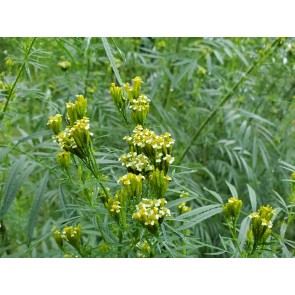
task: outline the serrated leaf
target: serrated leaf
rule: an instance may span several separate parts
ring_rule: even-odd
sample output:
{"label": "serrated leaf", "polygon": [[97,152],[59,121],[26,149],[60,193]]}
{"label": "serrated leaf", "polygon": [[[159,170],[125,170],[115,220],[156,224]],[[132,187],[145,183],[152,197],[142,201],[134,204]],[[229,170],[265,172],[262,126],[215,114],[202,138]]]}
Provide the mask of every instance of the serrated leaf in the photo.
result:
{"label": "serrated leaf", "polygon": [[238,239],[238,241],[240,245],[241,250],[245,249],[244,248],[244,245],[247,237],[247,233],[249,229],[250,225],[250,222],[251,220],[247,215],[243,220],[241,224]]}
{"label": "serrated leaf", "polygon": [[28,243],[29,245],[33,236],[33,232],[35,227],[37,218],[39,213],[42,201],[45,194],[47,184],[49,176],[49,172],[47,171],[44,176],[40,183],[39,187],[37,191],[36,196],[33,202],[32,207],[29,218],[28,227]]}
{"label": "serrated leaf", "polygon": [[239,198],[238,197],[238,194],[236,188],[228,182],[226,180],[226,183],[230,191],[232,196],[235,197]]}
{"label": "serrated leaf", "polygon": [[[36,165],[32,164],[28,166],[27,167],[26,166],[25,159],[24,157],[21,157],[15,164],[11,170],[8,177],[7,181],[5,184],[3,192],[3,200],[2,207],[0,211],[0,219],[4,218],[3,217],[7,212],[12,203],[16,196],[21,186],[26,179],[31,173],[34,169]],[[19,176],[18,172],[24,167],[26,167]]]}
{"label": "serrated leaf", "polygon": [[247,188],[249,192],[249,196],[251,204],[251,207],[253,212],[256,211],[257,207],[257,200],[256,193],[252,187],[248,184],[247,183]]}

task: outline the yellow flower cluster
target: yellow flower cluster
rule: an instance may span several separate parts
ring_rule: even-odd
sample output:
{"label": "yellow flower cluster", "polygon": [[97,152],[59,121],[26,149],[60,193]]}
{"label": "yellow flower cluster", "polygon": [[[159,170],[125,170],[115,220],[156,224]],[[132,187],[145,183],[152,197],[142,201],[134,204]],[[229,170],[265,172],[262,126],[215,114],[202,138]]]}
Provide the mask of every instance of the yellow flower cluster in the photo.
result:
{"label": "yellow flower cluster", "polygon": [[87,157],[89,153],[89,149],[91,145],[91,140],[90,138],[93,134],[89,132],[90,127],[89,120],[85,115],[87,108],[87,100],[81,95],[77,95],[77,100],[73,103],[70,102],[66,104],[67,108],[67,120],[71,126],[67,126],[62,132],[62,116],[59,114],[50,117],[47,124],[51,128],[55,135],[54,140],[64,151],[72,153],[83,159]]}
{"label": "yellow flower cluster", "polygon": [[251,218],[252,224],[251,222],[251,227],[248,233],[248,236],[254,238],[254,243],[257,245],[264,243],[267,239],[271,233],[272,224],[271,220],[274,215],[275,215],[276,211],[272,209],[272,207],[268,205],[266,206],[261,206],[259,210],[256,212],[251,213],[249,216]]}
{"label": "yellow flower cluster", "polygon": [[165,207],[164,207],[167,202],[164,198],[158,199],[153,199],[151,200],[144,198],[142,200],[136,207],[137,212],[133,214],[132,218],[137,220],[144,226],[153,233],[155,233],[162,222],[163,221],[165,216],[170,216],[170,210]]}
{"label": "yellow flower cluster", "polygon": [[137,212],[133,214],[133,218],[137,220],[152,233],[157,233],[160,224],[163,220],[165,216],[170,214],[170,211],[164,207],[166,202],[164,198],[167,189],[168,183],[171,179],[167,174],[169,165],[173,163],[174,159],[171,154],[175,140],[171,138],[171,134],[167,132],[161,135],[157,135],[154,131],[142,128],[145,122],[149,111],[150,101],[147,96],[141,93],[141,89],[142,81],[140,77],[134,77],[132,87],[128,83],[124,84],[124,88],[118,87],[113,83],[110,89],[110,93],[115,104],[123,116],[127,123],[126,110],[127,102],[131,111],[131,118],[135,126],[132,136],[125,136],[124,139],[129,145],[130,149],[128,153],[122,155],[119,159],[126,168],[128,173],[124,176],[120,177],[118,182],[122,184],[124,188],[119,192],[117,191],[116,197],[119,201],[123,201],[120,209],[122,213],[122,224],[124,224],[123,215],[126,203],[134,205],[142,198],[143,184],[144,179],[151,189],[152,194],[149,193],[148,197],[156,197],[161,199],[156,199],[150,200],[145,198],[136,206]]}
{"label": "yellow flower cluster", "polygon": [[150,100],[143,94],[142,94],[137,98],[139,99],[130,99],[131,118],[134,123],[137,124],[141,124],[142,126],[146,120],[149,110],[149,102]]}
{"label": "yellow flower cluster", "polygon": [[82,232],[81,230],[81,226],[80,224],[77,226],[66,226],[62,232],[62,233],[54,227],[52,228],[55,230],[53,235],[56,242],[59,247],[63,247],[63,241],[65,241],[69,243],[71,245],[78,249],[80,247],[81,243]]}
{"label": "yellow flower cluster", "polygon": [[143,152],[150,160],[152,164],[160,169],[163,169],[167,174],[169,164],[173,163],[174,159],[171,155],[172,150],[175,140],[171,137],[171,133],[167,132],[161,135],[157,135],[155,132],[148,129],[144,129],[141,125],[137,125],[133,131],[133,136],[125,136],[123,139],[128,142],[131,150],[139,153]]}
{"label": "yellow flower cluster", "polygon": [[127,171],[135,174],[142,173],[150,171],[154,169],[154,166],[150,164],[149,160],[146,156],[142,154],[138,154],[135,152],[129,152],[129,153],[121,155],[118,159],[122,162],[122,166],[125,166],[127,169]]}

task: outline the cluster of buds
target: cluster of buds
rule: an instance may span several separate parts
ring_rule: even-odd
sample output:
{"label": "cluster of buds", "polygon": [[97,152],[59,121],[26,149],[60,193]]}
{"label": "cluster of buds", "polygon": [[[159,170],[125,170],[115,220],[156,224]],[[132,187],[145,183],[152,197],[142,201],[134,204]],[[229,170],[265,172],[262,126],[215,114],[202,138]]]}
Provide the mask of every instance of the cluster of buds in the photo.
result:
{"label": "cluster of buds", "polygon": [[[66,104],[67,110],[67,122],[71,125],[62,130],[62,116],[59,114],[50,117],[47,124],[51,129],[55,135],[54,136],[54,141],[66,152],[72,153],[80,158],[85,160],[89,155],[89,151],[91,147],[91,136],[93,135],[89,130],[90,127],[89,120],[85,115],[87,110],[87,100],[81,95],[77,95],[77,100],[73,103],[70,102]],[[66,155],[65,154],[58,156],[59,160],[63,161],[62,157]],[[67,165],[67,162],[62,163],[62,167]]]}
{"label": "cluster of buds", "polygon": [[167,202],[164,198],[160,199],[153,199],[151,200],[144,198],[142,200],[136,207],[137,212],[132,215],[132,218],[137,220],[146,228],[150,231],[150,232],[155,234],[158,230],[159,226],[163,221],[165,216],[170,216],[170,210],[165,207],[164,207]]}
{"label": "cluster of buds", "polygon": [[70,155],[70,153],[64,150],[64,151],[59,152],[56,156],[57,160],[59,164],[62,169],[67,170],[69,168],[71,160]]}
{"label": "cluster of buds", "polygon": [[[143,125],[145,123],[149,110],[149,104],[150,100],[145,95],[140,93],[142,81],[140,77],[135,77],[133,80],[133,87],[130,86],[129,83],[124,84],[124,88],[117,86],[113,83],[111,84],[110,93],[116,107],[121,113],[125,114],[127,105],[129,102],[129,107],[131,111],[131,118],[134,124],[139,124]],[[124,95],[127,94],[127,97]]]}
{"label": "cluster of buds", "polygon": [[106,208],[115,221],[120,224],[124,227],[126,226],[126,209],[125,211],[128,194],[125,190],[126,189],[117,190],[117,191],[114,198],[110,196],[109,189],[110,188],[106,188],[106,192],[100,190],[100,196],[103,203]]}
{"label": "cluster of buds", "polygon": [[126,107],[127,101],[128,100],[124,97],[122,88],[115,85],[115,83],[113,83],[111,84],[110,93],[112,98],[114,102],[114,103],[118,110],[123,111]]}
{"label": "cluster of buds", "polygon": [[136,245],[140,251],[140,252],[137,253],[138,257],[141,258],[151,257],[153,253],[152,254],[152,250],[149,244],[145,239],[143,242],[136,243],[138,244]]}
{"label": "cluster of buds", "polygon": [[141,196],[142,192],[142,182],[145,177],[144,176],[140,174],[138,175],[131,173],[127,173],[127,174],[119,178],[118,182],[119,182],[123,185],[125,190],[130,197],[133,198],[137,198]]}
{"label": "cluster of buds", "polygon": [[[179,205],[178,206],[178,211],[179,215],[186,213],[192,210],[192,208],[186,205],[187,202],[185,201]],[[183,191],[180,195],[180,198],[188,198],[188,193]]]}
{"label": "cluster of buds", "polygon": [[236,197],[233,197],[229,198],[227,203],[222,207],[225,219],[234,221],[238,219],[242,205],[243,202]]}
{"label": "cluster of buds", "polygon": [[169,165],[173,163],[174,159],[171,155],[173,146],[175,140],[171,138],[171,133],[167,132],[161,135],[157,135],[155,132],[148,129],[143,129],[142,125],[137,125],[133,131],[133,136],[125,136],[123,139],[127,141],[131,150],[136,152],[145,154],[147,156],[154,167],[165,171],[165,175],[168,172]]}
{"label": "cluster of buds", "polygon": [[58,246],[62,249],[63,249],[64,243],[64,241],[68,242],[71,245],[76,249],[79,251],[80,251],[81,247],[81,239],[82,235],[81,226],[80,224],[77,226],[66,226],[63,230],[62,232],[53,227],[54,232],[53,235],[56,242]]}
{"label": "cluster of buds", "polygon": [[254,240],[254,244],[257,245],[265,243],[267,239],[271,233],[272,224],[271,220],[273,216],[274,216],[276,212],[272,208],[272,207],[268,205],[266,206],[261,206],[259,210],[256,212],[251,213],[249,216],[251,218],[252,224],[251,222],[251,227],[248,233],[248,237],[251,241],[252,236]]}
{"label": "cluster of buds", "polygon": [[87,101],[84,97],[83,95],[78,95],[75,97],[77,97],[76,101],[73,103],[70,102],[66,103],[67,113],[67,118],[71,126],[73,126],[77,120],[82,119],[85,117],[87,110]]}
{"label": "cluster of buds", "polygon": [[161,198],[165,195],[169,181],[171,181],[171,177],[167,175],[164,174],[164,170],[155,169],[150,175],[148,179],[150,186],[154,195],[159,197]]}

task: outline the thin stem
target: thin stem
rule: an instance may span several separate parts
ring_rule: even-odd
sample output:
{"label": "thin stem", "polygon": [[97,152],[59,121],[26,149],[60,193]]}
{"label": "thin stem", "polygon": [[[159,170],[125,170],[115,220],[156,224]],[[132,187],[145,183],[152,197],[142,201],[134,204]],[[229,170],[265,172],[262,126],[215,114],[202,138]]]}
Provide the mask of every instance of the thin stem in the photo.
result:
{"label": "thin stem", "polygon": [[217,103],[213,109],[194,134],[190,142],[185,149],[179,160],[179,162],[181,162],[192,146],[203,130],[209,122],[214,116],[220,108],[222,106],[231,98],[237,89],[244,81],[248,79],[249,76],[259,63],[261,63],[264,59],[271,51],[274,48],[279,44],[280,38],[277,38],[270,46],[266,48],[263,55],[256,59],[256,61],[248,68],[246,72],[232,88],[221,98],[219,103]]}
{"label": "thin stem", "polygon": [[29,57],[30,54],[34,43],[35,43],[36,37],[34,37],[29,47],[25,56],[23,64],[21,66],[17,76],[8,94],[3,110],[1,114],[0,115],[0,121],[2,121],[4,117],[6,111],[8,107],[9,103],[11,99],[15,88],[19,80],[23,70],[25,66],[28,61]]}
{"label": "thin stem", "polygon": [[236,227],[237,219],[236,219],[232,222],[233,226],[232,227],[230,223],[227,219],[227,224],[230,232],[235,243],[238,249],[238,251],[241,257],[242,255],[242,251],[240,247],[236,233]]}

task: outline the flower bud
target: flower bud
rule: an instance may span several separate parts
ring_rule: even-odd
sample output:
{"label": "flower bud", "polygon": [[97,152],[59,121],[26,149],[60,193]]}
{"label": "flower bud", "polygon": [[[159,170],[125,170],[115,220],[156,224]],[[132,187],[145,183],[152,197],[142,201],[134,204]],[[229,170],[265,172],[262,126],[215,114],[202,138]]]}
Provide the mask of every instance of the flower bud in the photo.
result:
{"label": "flower bud", "polygon": [[80,248],[81,244],[81,238],[82,234],[81,230],[81,226],[80,224],[77,226],[69,226],[65,227],[63,232],[64,238],[66,241],[74,247],[76,248]]}
{"label": "flower bud", "polygon": [[67,71],[71,66],[71,63],[68,61],[60,61],[58,64],[58,65],[63,71]]}
{"label": "flower bud", "polygon": [[121,110],[125,109],[126,105],[126,100],[123,95],[123,92],[121,87],[115,86],[115,83],[113,83],[111,84],[110,93],[116,107],[120,110]]}
{"label": "flower bud", "polygon": [[223,206],[223,213],[226,219],[232,219],[234,220],[238,218],[242,205],[242,201],[240,200],[236,197],[233,197],[229,198],[227,203],[224,205]]}
{"label": "flower bud", "polygon": [[70,153],[66,151],[61,151],[63,152],[60,152],[56,155],[57,159],[58,162],[62,169],[67,170],[70,165]]}
{"label": "flower bud", "polygon": [[56,229],[55,225],[53,228],[54,232],[53,234],[56,244],[60,247],[58,248],[62,248],[63,246],[63,237],[60,232],[59,230],[54,230]]}
{"label": "flower bud", "polygon": [[164,197],[165,194],[167,189],[168,184],[171,179],[171,177],[167,175],[165,177],[164,171],[162,170],[157,169],[152,172],[151,173],[148,179],[152,191],[155,196],[159,196],[160,198]]}
{"label": "flower bud", "polygon": [[129,173],[119,178],[119,182],[123,185],[126,191],[131,198],[136,198],[141,196],[142,192],[142,181],[144,178],[144,176],[140,175],[142,174],[136,175],[132,173]]}
{"label": "flower bud", "polygon": [[58,135],[62,130],[62,116],[59,114],[54,115],[56,116],[50,116],[48,121],[47,125],[50,125],[49,126],[55,135]]}
{"label": "flower bud", "polygon": [[138,98],[140,94],[142,81],[140,77],[135,77],[133,80],[133,98],[136,99]]}
{"label": "flower bud", "polygon": [[84,97],[83,95],[77,95],[77,100],[75,102],[75,106],[78,119],[83,119],[83,117],[85,117],[87,110],[87,101]]}

